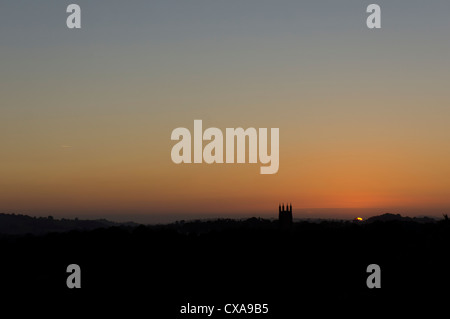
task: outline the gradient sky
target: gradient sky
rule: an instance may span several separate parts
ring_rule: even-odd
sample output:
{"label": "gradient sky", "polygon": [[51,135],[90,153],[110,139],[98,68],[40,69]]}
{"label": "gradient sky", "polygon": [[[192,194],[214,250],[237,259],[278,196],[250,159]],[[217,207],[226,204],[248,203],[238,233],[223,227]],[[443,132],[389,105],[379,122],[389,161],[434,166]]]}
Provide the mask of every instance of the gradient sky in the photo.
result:
{"label": "gradient sky", "polygon": [[[450,1],[317,1],[245,0],[209,1],[188,0],[170,1],[40,1],[5,1],[0,4],[0,212],[92,218],[101,217],[155,221],[174,216],[178,218],[257,215],[276,217],[278,202],[291,202],[298,217],[337,217],[389,212],[411,215],[439,215],[450,210]],[[260,164],[175,165],[171,160],[171,131],[179,126],[193,130],[193,119],[203,119],[203,127],[280,127],[280,169],[276,175],[259,175]],[[376,2],[382,7],[382,30],[368,30],[365,24],[367,4]],[[82,30],[69,30],[66,26],[66,6],[71,3],[80,4],[82,11]]]}

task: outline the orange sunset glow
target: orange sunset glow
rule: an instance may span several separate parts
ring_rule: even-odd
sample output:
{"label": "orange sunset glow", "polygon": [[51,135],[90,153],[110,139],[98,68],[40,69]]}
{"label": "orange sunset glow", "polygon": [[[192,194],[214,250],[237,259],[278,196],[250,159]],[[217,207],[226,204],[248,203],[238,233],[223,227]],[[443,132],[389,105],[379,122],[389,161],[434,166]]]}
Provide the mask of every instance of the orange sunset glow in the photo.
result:
{"label": "orange sunset glow", "polygon": [[[34,18],[21,22],[34,27],[17,28],[2,41],[0,200],[0,212],[39,215],[127,218],[134,216],[151,221],[164,220],[165,216],[181,218],[254,215],[273,217],[279,202],[292,202],[295,217],[352,217],[384,212],[439,216],[450,208],[450,97],[448,93],[450,44],[448,29],[437,24],[426,25],[418,37],[407,20],[391,24],[390,32],[368,33],[353,10],[336,17],[331,9],[325,12],[313,4],[299,10],[278,7],[264,15],[241,3],[237,12],[211,9],[204,15],[188,8],[184,16],[159,3],[161,15],[152,18],[136,13],[133,24],[114,18],[113,11],[104,13],[104,20],[86,21],[90,27],[69,35],[65,29],[54,28],[55,18],[39,16],[39,23],[33,24]],[[193,130],[194,119],[202,119],[205,127],[280,128],[279,171],[273,175],[259,175],[260,164],[174,164],[170,157],[172,146],[171,131],[180,126]],[[11,15],[20,16],[20,8],[13,6]],[[392,16],[402,12],[400,7],[390,9]],[[141,4],[143,13],[150,4]]]}

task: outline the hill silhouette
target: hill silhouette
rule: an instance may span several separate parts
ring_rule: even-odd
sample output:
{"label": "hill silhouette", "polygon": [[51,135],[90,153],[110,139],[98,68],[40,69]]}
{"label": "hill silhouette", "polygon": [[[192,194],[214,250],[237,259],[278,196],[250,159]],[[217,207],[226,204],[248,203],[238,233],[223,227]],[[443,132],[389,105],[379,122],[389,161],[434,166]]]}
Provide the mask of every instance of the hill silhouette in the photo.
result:
{"label": "hill silhouette", "polygon": [[[180,307],[187,304],[223,306],[227,303],[268,303],[270,314],[258,316],[214,314],[212,318],[289,318],[300,317],[309,311],[314,311],[316,316],[361,314],[359,307],[380,313],[398,311],[404,314],[411,304],[432,307],[446,303],[450,264],[447,251],[450,244],[450,227],[448,219],[426,223],[402,219],[359,223],[349,221],[295,222],[290,229],[281,228],[276,220],[252,218],[243,220],[182,221],[166,225],[139,226],[101,223],[87,225],[76,219],[74,225],[66,221],[59,222],[76,227],[70,231],[49,233],[42,235],[4,235],[0,237],[2,289],[8,292],[8,298],[28,304],[34,301],[42,305],[59,305],[67,309],[78,309],[91,315],[126,313],[129,318],[146,313],[151,317],[164,318],[191,318],[179,314]],[[66,285],[66,266],[77,263],[82,269],[82,289],[68,289]],[[368,289],[366,267],[374,263],[381,266],[382,289]],[[32,222],[54,225],[55,219],[31,218]],[[31,222],[23,216],[10,217],[19,221]],[[4,298],[4,305],[8,306],[8,300]]]}
{"label": "hill silhouette", "polygon": [[23,234],[36,234],[34,235],[44,234],[52,232],[63,232],[73,230],[91,230],[95,229],[122,225],[133,226],[139,225],[131,222],[127,223],[117,223],[109,221],[105,219],[91,220],[67,219],[55,219],[51,216],[45,217],[34,217],[18,214],[0,214],[0,234],[18,235]]}
{"label": "hill silhouette", "polygon": [[384,222],[391,221],[407,222],[428,223],[433,223],[437,221],[433,218],[427,217],[405,217],[398,214],[385,213],[385,214],[369,217],[371,218],[366,219],[367,224],[368,223],[380,221]]}
{"label": "hill silhouette", "polygon": [[[4,214],[0,213],[0,234],[13,235],[23,235],[28,234],[37,235],[41,235],[54,232],[81,231],[85,231],[94,230],[99,228],[120,227],[136,227],[143,224],[131,222],[118,223],[104,219],[89,220],[77,219],[56,219],[52,216],[44,217],[35,217],[19,214]],[[156,229],[174,229],[183,233],[200,233],[217,230],[242,228],[254,228],[265,229],[278,226],[278,221],[254,217],[242,220],[236,219],[226,219],[222,218],[213,220],[181,220],[173,223],[162,225],[146,225]],[[370,217],[364,221],[364,223],[383,222],[395,221],[400,222],[428,223],[435,223],[436,219],[428,217],[405,217],[398,214],[385,214]],[[331,222],[330,220],[322,219],[314,220],[295,220],[297,224],[303,222],[314,223]],[[344,223],[346,221],[342,220],[340,222]]]}

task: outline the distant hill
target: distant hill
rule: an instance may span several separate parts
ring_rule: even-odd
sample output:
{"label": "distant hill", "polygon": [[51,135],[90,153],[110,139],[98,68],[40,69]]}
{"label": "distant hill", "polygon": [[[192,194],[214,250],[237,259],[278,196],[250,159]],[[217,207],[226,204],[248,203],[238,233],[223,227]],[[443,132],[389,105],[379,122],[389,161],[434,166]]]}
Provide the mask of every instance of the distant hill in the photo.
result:
{"label": "distant hill", "polygon": [[94,220],[64,219],[55,219],[51,216],[47,217],[33,217],[25,215],[15,214],[0,214],[0,234],[16,235],[23,234],[33,234],[37,235],[52,232],[63,232],[73,230],[91,230],[101,228],[107,228],[107,227],[124,225],[129,226],[136,226],[139,224],[131,223],[116,223],[104,219]]}
{"label": "distant hill", "polygon": [[428,223],[432,223],[436,222],[436,220],[432,218],[428,217],[404,217],[399,214],[394,214],[387,213],[380,215],[371,217],[367,219],[366,218],[366,223],[370,223],[378,221],[385,222],[394,221],[409,222]]}

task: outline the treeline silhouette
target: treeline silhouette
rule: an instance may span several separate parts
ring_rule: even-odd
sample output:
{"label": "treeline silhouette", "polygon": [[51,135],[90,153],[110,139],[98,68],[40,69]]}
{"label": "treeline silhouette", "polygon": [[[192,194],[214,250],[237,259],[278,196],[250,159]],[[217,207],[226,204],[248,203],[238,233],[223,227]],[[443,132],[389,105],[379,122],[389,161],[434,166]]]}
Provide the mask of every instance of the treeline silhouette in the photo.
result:
{"label": "treeline silhouette", "polygon": [[44,234],[52,232],[63,232],[73,230],[92,230],[94,229],[122,225],[137,226],[138,224],[130,222],[128,223],[117,223],[109,221],[105,219],[92,220],[68,219],[56,219],[52,216],[44,217],[32,217],[27,215],[17,214],[0,214],[0,234],[20,235],[21,234]]}
{"label": "treeline silhouette", "polygon": [[[410,220],[395,219],[386,221],[376,219],[366,223],[347,221],[295,222],[290,229],[281,229],[276,220],[253,218],[241,221],[228,219],[209,221],[182,221],[168,225],[143,226],[121,225],[110,226],[106,224],[97,229],[49,233],[44,235],[4,235],[0,238],[2,286],[10,298],[19,298],[25,302],[36,301],[86,309],[91,313],[144,313],[156,318],[184,318],[179,313],[180,307],[187,304],[224,306],[225,303],[268,303],[270,314],[243,318],[286,318],[301,317],[308,310],[315,310],[315,317],[333,314],[349,314],[364,306],[372,312],[390,310],[407,311],[413,303],[434,307],[448,297],[449,265],[450,224],[448,220],[421,222]],[[73,263],[80,265],[82,272],[82,288],[71,290],[66,287],[66,267]],[[366,285],[366,267],[373,263],[381,265],[382,289],[368,289]],[[223,313],[214,313],[215,318],[226,317]]]}

